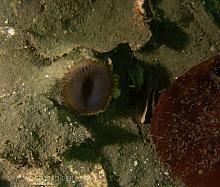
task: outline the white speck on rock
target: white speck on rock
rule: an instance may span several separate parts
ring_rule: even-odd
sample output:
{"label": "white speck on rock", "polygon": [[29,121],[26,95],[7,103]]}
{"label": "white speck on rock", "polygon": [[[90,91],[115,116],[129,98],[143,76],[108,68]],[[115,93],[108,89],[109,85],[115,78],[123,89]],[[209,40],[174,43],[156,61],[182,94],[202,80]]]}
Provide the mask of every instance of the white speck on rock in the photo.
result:
{"label": "white speck on rock", "polygon": [[66,120],[69,122],[71,122],[71,118],[68,116],[66,116]]}
{"label": "white speck on rock", "polygon": [[1,27],[0,25],[0,33],[5,34],[8,36],[12,36],[16,34],[14,33],[16,33],[14,28],[10,27],[5,26],[7,27]]}
{"label": "white speck on rock", "polygon": [[15,35],[15,29],[11,27],[6,27],[6,32],[7,34],[12,36]]}
{"label": "white speck on rock", "polygon": [[135,168],[138,164],[138,161],[134,161],[134,164],[133,164]]}
{"label": "white speck on rock", "polygon": [[210,51],[215,52],[215,48],[216,47],[212,46],[210,47]]}

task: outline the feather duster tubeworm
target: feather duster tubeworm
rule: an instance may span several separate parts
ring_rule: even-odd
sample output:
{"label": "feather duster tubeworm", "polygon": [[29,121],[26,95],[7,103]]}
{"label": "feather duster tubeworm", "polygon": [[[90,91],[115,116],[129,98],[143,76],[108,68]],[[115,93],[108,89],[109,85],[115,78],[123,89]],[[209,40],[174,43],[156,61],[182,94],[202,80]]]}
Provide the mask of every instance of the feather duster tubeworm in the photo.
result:
{"label": "feather duster tubeworm", "polygon": [[85,115],[89,115],[96,114],[103,111],[108,105],[110,101],[112,96],[113,84],[111,72],[107,65],[106,65],[100,61],[93,61],[88,59],[84,62],[76,65],[74,65],[64,77],[63,79],[62,96],[66,105],[72,109],[80,114]]}

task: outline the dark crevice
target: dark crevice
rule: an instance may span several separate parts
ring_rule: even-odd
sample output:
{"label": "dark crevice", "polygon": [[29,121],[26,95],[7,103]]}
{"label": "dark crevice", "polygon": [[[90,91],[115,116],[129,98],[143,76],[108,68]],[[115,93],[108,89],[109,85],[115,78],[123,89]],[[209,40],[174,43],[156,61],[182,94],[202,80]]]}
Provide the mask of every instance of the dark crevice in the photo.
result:
{"label": "dark crevice", "polygon": [[204,4],[203,2],[205,8],[207,12],[213,16],[214,20],[220,29],[220,1],[218,0],[204,0]]}
{"label": "dark crevice", "polygon": [[170,48],[177,51],[181,50],[185,48],[189,42],[189,38],[187,34],[179,27],[177,23],[171,21],[165,18],[164,17],[164,11],[158,7],[159,2],[160,4],[160,0],[152,1],[154,0],[149,0],[145,2],[143,6],[145,9],[146,15],[146,20],[150,20],[149,25],[150,25],[150,29],[152,33],[152,36],[150,40],[146,45],[142,47],[143,52],[144,51],[146,50],[151,52],[155,50],[162,45],[165,45]]}

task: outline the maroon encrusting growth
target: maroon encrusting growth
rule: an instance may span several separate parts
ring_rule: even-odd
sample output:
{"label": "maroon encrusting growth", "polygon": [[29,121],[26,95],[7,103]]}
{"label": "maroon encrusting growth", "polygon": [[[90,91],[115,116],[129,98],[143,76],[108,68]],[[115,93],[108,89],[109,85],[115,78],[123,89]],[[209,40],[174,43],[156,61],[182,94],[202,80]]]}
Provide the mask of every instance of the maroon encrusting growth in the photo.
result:
{"label": "maroon encrusting growth", "polygon": [[216,56],[195,66],[178,79],[174,81],[170,88],[161,95],[153,115],[152,122],[150,129],[150,135],[155,145],[158,156],[161,162],[167,164],[170,168],[173,175],[179,177],[190,187],[220,187],[220,56]]}
{"label": "maroon encrusting growth", "polygon": [[62,96],[65,102],[65,104],[78,113],[84,115],[89,115],[96,114],[104,110],[110,102],[112,95],[113,84],[112,77],[110,70],[105,64],[99,61],[93,61],[88,59],[83,62],[73,66],[69,71],[64,77],[63,79]]}

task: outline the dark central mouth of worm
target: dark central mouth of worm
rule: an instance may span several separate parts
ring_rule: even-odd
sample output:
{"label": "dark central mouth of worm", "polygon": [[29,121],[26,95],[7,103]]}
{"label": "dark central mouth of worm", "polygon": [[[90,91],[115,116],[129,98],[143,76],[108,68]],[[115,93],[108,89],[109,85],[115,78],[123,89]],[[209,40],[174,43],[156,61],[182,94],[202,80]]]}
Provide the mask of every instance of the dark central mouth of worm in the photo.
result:
{"label": "dark central mouth of worm", "polygon": [[87,77],[84,81],[82,87],[82,93],[84,100],[85,104],[88,105],[88,101],[89,97],[91,97],[93,89],[94,89],[94,83],[92,79]]}

